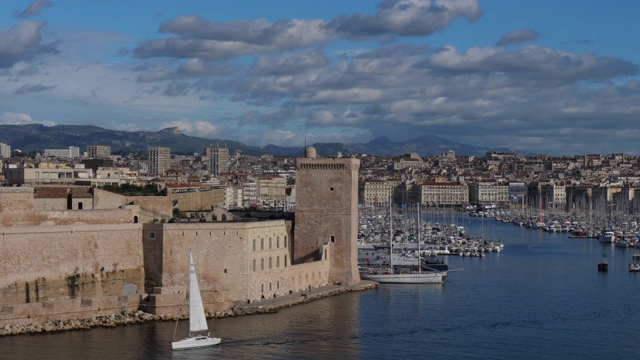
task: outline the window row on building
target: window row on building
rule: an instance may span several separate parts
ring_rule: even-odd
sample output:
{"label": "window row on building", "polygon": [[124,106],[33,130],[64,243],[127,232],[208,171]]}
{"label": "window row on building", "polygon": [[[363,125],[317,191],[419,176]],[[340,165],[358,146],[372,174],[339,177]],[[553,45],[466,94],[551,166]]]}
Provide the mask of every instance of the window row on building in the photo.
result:
{"label": "window row on building", "polygon": [[[268,260],[268,264],[265,264],[265,258],[261,258],[260,261],[260,265],[259,269],[260,271],[269,270],[274,268],[273,259],[273,257],[269,257]],[[252,266],[252,271],[254,272],[258,271],[257,259],[253,259]],[[275,268],[279,268],[281,267],[280,256],[276,256],[275,267]],[[286,267],[287,265],[287,255],[284,255],[284,261],[283,266]],[[268,268],[265,267],[268,266]]]}
{"label": "window row on building", "polygon": [[[263,238],[261,239],[260,240],[260,249],[258,250],[265,250],[265,239]],[[272,249],[273,243],[273,239],[270,237],[268,240],[268,249]],[[255,238],[253,241],[253,251],[258,251],[257,246],[257,241]],[[280,248],[280,238],[278,235],[276,238],[276,247],[274,248]],[[286,248],[287,246],[287,236],[284,236],[283,243],[283,247]]]}

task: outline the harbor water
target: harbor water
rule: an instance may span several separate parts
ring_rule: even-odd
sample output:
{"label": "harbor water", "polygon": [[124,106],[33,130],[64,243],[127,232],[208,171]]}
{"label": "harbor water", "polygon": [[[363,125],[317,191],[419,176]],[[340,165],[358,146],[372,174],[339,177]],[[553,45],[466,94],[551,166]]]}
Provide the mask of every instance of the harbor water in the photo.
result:
{"label": "harbor water", "polygon": [[[126,327],[97,329],[50,334],[0,337],[0,359],[279,359],[558,359],[605,359],[636,358],[640,351],[637,333],[640,328],[640,273],[628,272],[628,266],[632,261],[633,248],[617,248],[594,239],[570,239],[567,233],[549,233],[497,222],[491,219],[472,218],[464,214],[451,215],[450,220],[464,226],[468,234],[502,241],[505,246],[501,253],[490,253],[480,258],[446,257],[449,268],[465,270],[450,272],[444,285],[381,285],[378,289],[341,295],[286,309],[272,314],[208,320],[215,334],[220,330],[224,342],[218,347],[172,352],[170,342],[174,336],[175,322],[158,322]],[[597,264],[602,262],[603,254],[607,254],[608,272],[597,272]],[[180,322],[176,328],[179,337],[187,333],[187,322]]]}

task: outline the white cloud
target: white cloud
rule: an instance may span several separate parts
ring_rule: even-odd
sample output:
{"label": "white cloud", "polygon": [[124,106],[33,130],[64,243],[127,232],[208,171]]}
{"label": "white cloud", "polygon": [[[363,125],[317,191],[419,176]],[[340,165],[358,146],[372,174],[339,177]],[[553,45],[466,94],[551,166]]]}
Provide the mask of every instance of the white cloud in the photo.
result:
{"label": "white cloud", "polygon": [[177,119],[162,123],[162,128],[176,127],[182,132],[188,135],[206,138],[216,137],[220,131],[220,128],[212,123],[211,122],[202,120],[192,121],[185,119]]}
{"label": "white cloud", "polygon": [[0,124],[11,125],[22,125],[38,123],[42,124],[46,126],[53,126],[57,123],[50,121],[46,120],[42,121],[35,121],[30,115],[23,113],[4,112],[6,113],[0,114]]}

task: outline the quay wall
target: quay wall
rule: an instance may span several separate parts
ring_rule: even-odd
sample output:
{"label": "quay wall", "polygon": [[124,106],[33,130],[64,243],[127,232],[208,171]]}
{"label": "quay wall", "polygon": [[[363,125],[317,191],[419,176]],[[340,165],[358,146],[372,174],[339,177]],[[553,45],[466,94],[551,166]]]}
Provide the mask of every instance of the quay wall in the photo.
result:
{"label": "quay wall", "polygon": [[131,312],[136,311],[139,307],[141,295],[129,296],[113,296],[101,296],[79,299],[70,299],[64,298],[52,299],[39,303],[17,304],[7,305],[0,307],[0,328],[9,325],[41,324],[52,321],[57,321],[73,319],[87,319],[99,316],[104,316],[126,312]]}

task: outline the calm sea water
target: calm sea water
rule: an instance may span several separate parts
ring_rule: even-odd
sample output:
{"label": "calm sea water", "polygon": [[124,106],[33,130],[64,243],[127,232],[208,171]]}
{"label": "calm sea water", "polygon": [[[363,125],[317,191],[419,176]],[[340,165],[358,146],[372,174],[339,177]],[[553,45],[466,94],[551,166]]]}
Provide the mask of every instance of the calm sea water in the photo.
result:
{"label": "calm sea water", "polygon": [[[376,290],[346,294],[283,310],[276,314],[210,320],[210,326],[222,331],[223,342],[220,347],[174,352],[169,348],[176,323],[154,323],[120,328],[0,338],[0,359],[261,359],[517,359],[606,359],[639,358],[640,347],[637,335],[640,328],[640,273],[629,273],[627,267],[632,258],[633,249],[621,249],[602,244],[595,239],[569,239],[566,234],[555,234],[459,215],[453,221],[465,226],[468,232],[479,236],[482,228],[485,238],[501,239],[505,246],[504,252],[480,258],[447,257],[450,268],[464,268],[464,271],[450,273],[445,285],[384,285]],[[598,273],[597,268],[604,252],[608,255],[609,273]],[[178,327],[180,337],[186,333],[187,322],[181,322]]]}

